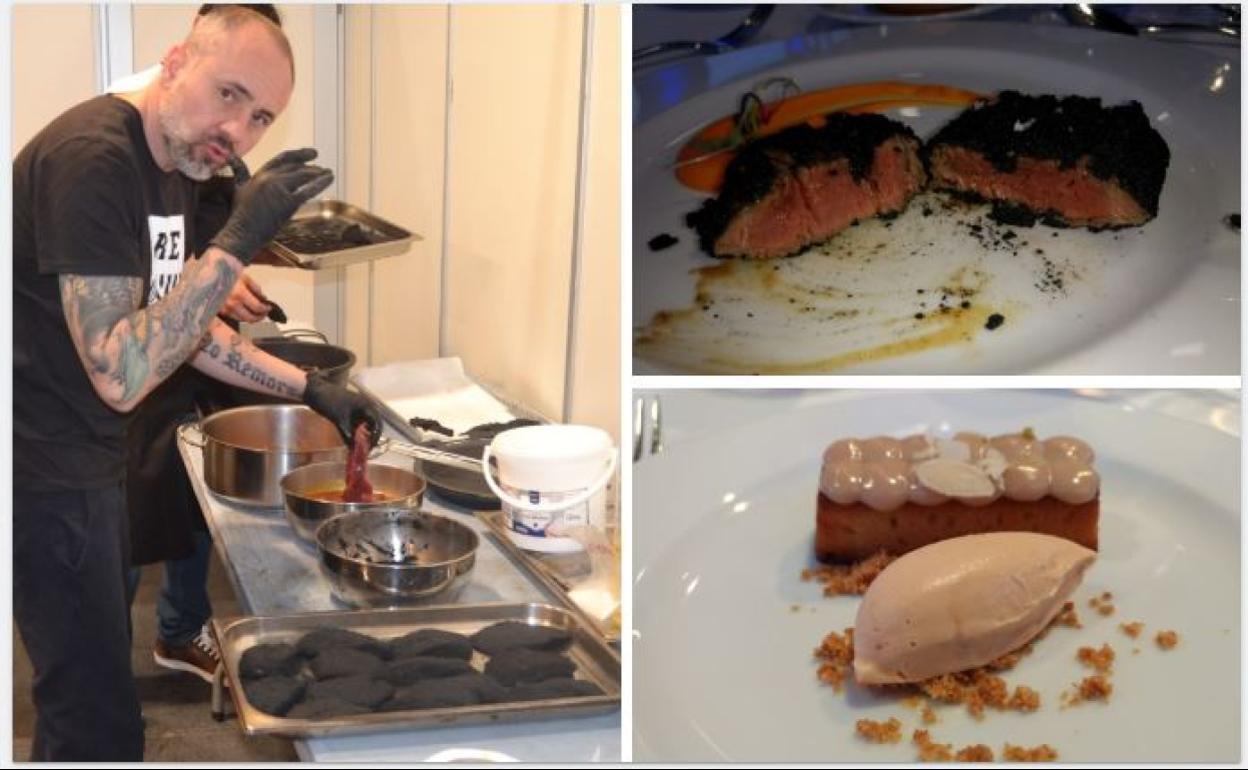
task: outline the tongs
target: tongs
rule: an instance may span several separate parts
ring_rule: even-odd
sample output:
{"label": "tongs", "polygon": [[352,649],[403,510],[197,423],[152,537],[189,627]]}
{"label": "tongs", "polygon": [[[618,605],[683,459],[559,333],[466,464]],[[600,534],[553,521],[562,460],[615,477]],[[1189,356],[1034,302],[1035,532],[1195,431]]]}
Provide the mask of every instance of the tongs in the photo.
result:
{"label": "tongs", "polygon": [[379,443],[378,447],[380,451],[385,452],[390,451],[425,462],[446,466],[479,474],[483,473],[483,467],[479,458],[474,458],[445,451],[427,446],[412,444],[387,437],[383,437]]}

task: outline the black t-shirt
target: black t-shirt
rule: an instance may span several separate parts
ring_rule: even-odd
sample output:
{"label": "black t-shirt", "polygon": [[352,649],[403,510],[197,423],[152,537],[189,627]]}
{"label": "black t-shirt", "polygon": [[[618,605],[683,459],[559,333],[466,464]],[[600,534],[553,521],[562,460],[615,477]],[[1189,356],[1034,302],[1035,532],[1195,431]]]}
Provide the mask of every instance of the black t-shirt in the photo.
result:
{"label": "black t-shirt", "polygon": [[124,476],[124,445],[127,416],[108,407],[94,391],[69,335],[57,282],[60,274],[140,277],[144,280],[143,305],[165,294],[178,281],[192,238],[195,184],[178,171],[160,171],[149,150],[138,109],[118,97],[100,96],[73,107],[53,121],[26,145],[13,163],[14,487],[39,490],[92,489],[119,483]]}

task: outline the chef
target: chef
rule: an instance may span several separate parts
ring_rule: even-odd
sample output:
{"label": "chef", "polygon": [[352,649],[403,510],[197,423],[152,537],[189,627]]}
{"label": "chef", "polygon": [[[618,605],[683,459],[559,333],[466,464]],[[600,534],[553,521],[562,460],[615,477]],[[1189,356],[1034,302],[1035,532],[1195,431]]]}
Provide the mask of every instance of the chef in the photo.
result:
{"label": "chef", "polygon": [[67,110],[24,146],[13,165],[14,400],[13,530],[14,618],[34,668],[33,699],[37,714],[32,759],[53,761],[135,761],[143,756],[143,731],[130,658],[125,575],[128,565],[124,476],[127,415],[156,387],[186,362],[225,383],[298,399],[332,421],[346,440],[357,423],[368,422],[375,437],[380,420],[367,399],[256,349],[216,317],[244,269],[298,208],[332,183],[332,172],[313,165],[314,149],[280,152],[238,190],[232,213],[198,258],[187,260],[188,244],[194,243],[195,181],[205,180],[254,146],[290,100],[295,72],[289,43],[280,28],[253,10],[233,7],[200,20],[186,39],[167,49],[158,78],[138,92],[96,97]]}

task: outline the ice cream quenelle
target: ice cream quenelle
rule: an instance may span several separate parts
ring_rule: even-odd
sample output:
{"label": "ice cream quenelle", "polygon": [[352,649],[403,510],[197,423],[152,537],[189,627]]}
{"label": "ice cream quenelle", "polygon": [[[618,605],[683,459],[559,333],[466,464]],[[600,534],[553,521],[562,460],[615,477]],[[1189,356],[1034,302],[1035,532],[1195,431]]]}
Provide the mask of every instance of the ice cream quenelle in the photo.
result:
{"label": "ice cream quenelle", "polygon": [[878,685],[921,681],[935,676],[981,666],[1023,646],[1045,628],[1060,611],[1096,557],[1095,552],[1063,538],[1029,532],[1002,532],[963,536],[934,543],[908,553],[889,565],[870,585],[858,610],[854,633],[854,673],[859,684]]}

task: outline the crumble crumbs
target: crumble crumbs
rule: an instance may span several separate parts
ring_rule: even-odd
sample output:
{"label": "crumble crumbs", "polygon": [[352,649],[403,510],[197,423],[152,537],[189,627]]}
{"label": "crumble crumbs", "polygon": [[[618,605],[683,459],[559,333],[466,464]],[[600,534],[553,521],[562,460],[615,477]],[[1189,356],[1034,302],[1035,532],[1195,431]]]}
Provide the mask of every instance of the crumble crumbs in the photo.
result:
{"label": "crumble crumbs", "polygon": [[1103,616],[1109,616],[1115,612],[1115,608],[1112,602],[1113,597],[1111,592],[1105,591],[1099,596],[1091,598],[1088,603],[1090,607],[1094,609]]}
{"label": "crumble crumbs", "polygon": [[1090,667],[1102,674],[1110,672],[1115,658],[1115,651],[1107,644],[1103,644],[1099,650],[1089,647],[1080,647],[1077,652],[1077,658],[1083,664]]}
{"label": "crumble crumbs", "polygon": [[1002,677],[991,673],[985,668],[943,675],[918,683],[918,688],[929,697],[939,702],[965,705],[969,714],[980,720],[988,707],[1003,711],[1017,711],[1028,712],[1036,710],[1040,704],[1039,694],[1029,687],[1018,686],[1011,695],[1008,685]]}
{"label": "crumble crumbs", "polygon": [[1122,623],[1119,627],[1122,631],[1125,634],[1131,638],[1138,638],[1140,634],[1145,626],[1144,622],[1136,621],[1128,623]]}
{"label": "crumble crumbs", "polygon": [[1179,640],[1177,632],[1170,630],[1165,630],[1158,632],[1155,638],[1156,643],[1162,650],[1169,650],[1174,648],[1177,644]]}
{"label": "crumble crumbs", "polygon": [[1029,748],[1006,743],[1003,752],[1003,761],[1024,762],[1055,761],[1058,757],[1057,751],[1047,744]]}
{"label": "crumble crumbs", "polygon": [[926,762],[945,761],[976,762],[990,762],[994,760],[994,754],[991,748],[983,744],[970,745],[958,750],[955,755],[951,744],[934,742],[928,730],[921,729],[913,731],[912,742],[919,748],[919,759]]}
{"label": "crumble crumbs", "polygon": [[1113,690],[1113,684],[1103,675],[1098,674],[1085,678],[1075,686],[1077,688],[1072,692],[1064,693],[1062,697],[1063,707],[1074,706],[1085,701],[1094,700],[1107,701]]}
{"label": "crumble crumbs", "polygon": [[938,718],[935,711],[929,706],[925,705],[920,712],[923,724],[933,724],[938,721]]}
{"label": "crumble crumbs", "polygon": [[901,741],[901,721],[893,717],[884,722],[866,719],[856,720],[856,731],[862,737],[872,742],[879,743],[896,743]]}
{"label": "crumble crumbs", "polygon": [[1053,624],[1063,626],[1074,628],[1083,628],[1073,602],[1068,601],[1064,604],[1062,609],[1054,619]]}
{"label": "crumble crumbs", "polygon": [[821,681],[832,686],[836,692],[841,692],[850,672],[854,655],[853,640],[853,628],[846,628],[843,635],[832,631],[826,635],[814,652],[816,659],[822,661],[817,670],[817,677]]}
{"label": "crumble crumbs", "polygon": [[851,564],[841,565],[821,565],[813,569],[803,569],[801,575],[802,581],[816,580],[823,585],[824,596],[849,595],[862,595],[878,575],[896,558],[883,551],[879,551],[865,559]]}

